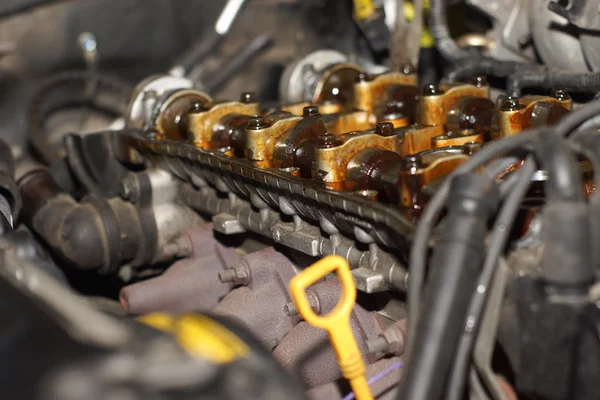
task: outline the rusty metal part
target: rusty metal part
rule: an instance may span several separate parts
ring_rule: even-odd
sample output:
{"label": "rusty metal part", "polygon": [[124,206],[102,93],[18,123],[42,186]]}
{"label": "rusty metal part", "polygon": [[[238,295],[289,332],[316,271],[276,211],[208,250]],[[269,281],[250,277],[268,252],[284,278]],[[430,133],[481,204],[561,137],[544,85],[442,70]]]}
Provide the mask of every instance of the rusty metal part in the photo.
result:
{"label": "rusty metal part", "polygon": [[483,131],[486,135],[486,140],[492,128],[493,119],[496,112],[495,104],[490,99],[479,97],[472,97],[468,96],[457,100],[448,112],[446,124],[446,130],[455,132],[467,129],[471,129],[477,131]]}
{"label": "rusty metal part", "polygon": [[457,131],[449,131],[442,135],[432,138],[431,143],[431,147],[436,149],[440,148],[457,146],[461,146],[468,143],[483,143],[486,138],[485,132],[480,131],[476,131],[472,129],[462,129]]}
{"label": "rusty metal part", "polygon": [[513,135],[525,129],[532,127],[548,125],[552,125],[572,109],[573,102],[570,97],[561,95],[557,98],[546,96],[527,96],[517,99],[506,99],[501,101],[496,113],[496,118],[494,123],[493,138],[498,139]]}
{"label": "rusty metal part", "polygon": [[273,155],[275,148],[276,142],[302,120],[302,118],[289,113],[282,112],[269,115],[264,118],[264,126],[249,126],[246,130],[245,157],[260,166],[269,168],[273,167]]}
{"label": "rusty metal part", "polygon": [[328,102],[317,104],[313,104],[308,102],[298,103],[291,104],[282,106],[281,110],[291,113],[298,116],[302,116],[304,107],[314,105],[318,106],[319,113],[323,115],[337,114],[343,112],[343,104],[337,102]]}
{"label": "rusty metal part", "polygon": [[347,132],[371,129],[376,125],[376,117],[372,114],[366,111],[354,111],[352,112],[336,115],[332,118],[325,117],[324,120],[328,132],[339,134]]}
{"label": "rusty metal part", "polygon": [[273,166],[277,168],[289,168],[294,167],[299,168],[301,177],[311,178],[313,160],[316,146],[319,137],[327,133],[325,125],[318,111],[318,106],[308,106],[303,109],[303,118],[290,130],[276,141],[273,151]]}
{"label": "rusty metal part", "polygon": [[398,87],[416,87],[417,79],[416,74],[411,72],[407,74],[400,72],[387,72],[374,77],[370,77],[365,74],[360,74],[354,86],[354,109],[373,112],[377,105],[388,99],[395,92],[391,89]]}
{"label": "rusty metal part", "polygon": [[[415,123],[417,105],[420,93],[420,91],[417,86],[401,85],[394,85],[387,88],[386,92],[378,98],[378,100],[374,107],[373,112],[376,116],[378,120],[392,120],[407,119],[411,123]],[[398,127],[398,124],[394,124]]]}
{"label": "rusty metal part", "polygon": [[238,262],[239,257],[234,248],[227,248],[215,239],[212,224],[208,224],[193,228],[185,233],[182,237],[190,243],[192,253],[186,258],[178,261],[171,266],[160,276],[126,286],[120,291],[119,300],[124,310],[129,314],[141,315],[161,311],[179,313],[212,309],[231,289],[233,285],[220,285],[215,282],[217,273]]}
{"label": "rusty metal part", "polygon": [[246,128],[252,116],[239,114],[229,114],[222,118],[219,122],[213,129],[211,141],[209,147],[214,149],[231,147],[233,150],[236,157],[244,158],[244,154],[246,139]]}
{"label": "rusty metal part", "polygon": [[380,135],[371,130],[370,132],[352,132],[339,135],[336,137],[337,143],[333,146],[317,148],[315,151],[314,163],[315,177],[325,182],[342,182],[346,181],[346,177],[347,169],[352,160],[358,153],[366,148],[388,150],[399,154],[402,138],[396,135]]}
{"label": "rusty metal part", "polygon": [[424,125],[443,125],[447,123],[449,113],[460,99],[467,97],[475,97],[488,99],[489,95],[489,86],[478,85],[481,87],[469,84],[458,84],[456,85],[448,85],[437,88],[428,87],[424,88],[417,107],[417,122]]}
{"label": "rusty metal part", "polygon": [[207,104],[203,109],[195,110],[191,110],[188,116],[189,132],[190,137],[189,140],[197,146],[205,148],[211,148],[211,144],[214,144],[213,137],[215,134],[215,130],[219,130],[223,125],[223,120],[232,115],[245,115],[250,116],[257,115],[259,111],[258,103],[228,102],[218,103]]}
{"label": "rusty metal part", "polygon": [[463,151],[462,147],[453,147],[425,151],[409,157],[405,160],[405,166],[400,173],[400,177],[398,183],[398,190],[400,194],[400,204],[408,215],[414,217],[419,215],[426,201],[425,195],[423,191],[423,187],[445,176],[469,158]]}
{"label": "rusty metal part", "polygon": [[346,181],[352,183],[352,190],[357,191],[375,191],[379,200],[395,204],[399,204],[399,199],[397,189],[397,182],[402,165],[403,157],[399,154],[391,151],[374,149],[366,149],[356,155],[349,164],[347,172]]}
{"label": "rusty metal part", "polygon": [[443,126],[426,126],[418,124],[413,124],[413,125],[400,130],[400,132],[403,136],[403,138],[399,152],[403,155],[409,155],[414,154],[431,149],[432,145],[432,139],[444,134]]}
{"label": "rusty metal part", "polygon": [[195,89],[177,91],[170,95],[163,103],[156,118],[156,129],[161,138],[172,140],[183,141],[188,139],[189,121],[189,110],[192,104],[208,104],[210,97],[204,93],[196,90]]}
{"label": "rusty metal part", "polygon": [[[245,256],[233,269],[245,273],[244,278],[235,282],[242,285],[225,296],[212,311],[217,314],[231,317],[241,322],[269,349],[273,349],[300,320],[299,316],[288,316],[283,311],[283,306],[292,300],[287,289],[289,281],[295,274],[294,266],[287,257],[270,247]],[[218,284],[216,275],[212,284]]]}
{"label": "rusty metal part", "polygon": [[[274,356],[292,375],[300,378],[303,384],[310,388],[317,387],[341,378],[341,373],[332,347],[326,332],[301,321],[291,330],[273,351]],[[364,358],[368,364],[376,361],[378,357],[367,354],[365,342],[381,333],[381,329],[374,313],[366,310],[358,304],[356,304],[351,315],[351,327]],[[332,308],[322,310],[323,314],[330,312]]]}
{"label": "rusty metal part", "polygon": [[[354,168],[353,164],[364,162],[353,158],[366,149],[378,149],[385,150],[402,155],[408,155],[431,149],[434,138],[444,135],[443,126],[426,126],[414,125],[409,127],[395,130],[392,134],[378,134],[376,129],[367,131],[356,131],[337,135],[335,145],[316,149],[314,161],[314,177],[322,181],[330,183],[347,181],[347,170]],[[476,138],[463,138],[462,142],[477,141]],[[455,137],[455,141],[460,142],[461,138]]]}
{"label": "rusty metal part", "polygon": [[358,78],[359,74],[364,73],[363,68],[359,65],[348,63],[343,63],[330,66],[325,69],[321,78],[317,83],[313,93],[312,102],[318,104],[329,102],[333,102],[343,104],[345,110],[350,110],[354,102],[354,84]]}

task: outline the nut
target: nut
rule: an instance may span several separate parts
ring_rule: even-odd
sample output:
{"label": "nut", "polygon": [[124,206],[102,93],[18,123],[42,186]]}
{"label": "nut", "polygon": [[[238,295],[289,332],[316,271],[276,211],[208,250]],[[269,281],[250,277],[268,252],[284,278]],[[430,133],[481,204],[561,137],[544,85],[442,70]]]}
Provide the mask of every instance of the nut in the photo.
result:
{"label": "nut", "polygon": [[394,134],[394,127],[393,123],[389,122],[378,122],[375,128],[375,133],[382,136],[389,136]]}
{"label": "nut", "polygon": [[310,105],[312,106],[307,106],[303,108],[303,117],[308,118],[317,118],[321,116],[318,106]]}
{"label": "nut", "polygon": [[317,138],[317,142],[316,147],[319,148],[331,148],[337,146],[337,142],[335,134],[327,133],[326,134],[320,135]]}

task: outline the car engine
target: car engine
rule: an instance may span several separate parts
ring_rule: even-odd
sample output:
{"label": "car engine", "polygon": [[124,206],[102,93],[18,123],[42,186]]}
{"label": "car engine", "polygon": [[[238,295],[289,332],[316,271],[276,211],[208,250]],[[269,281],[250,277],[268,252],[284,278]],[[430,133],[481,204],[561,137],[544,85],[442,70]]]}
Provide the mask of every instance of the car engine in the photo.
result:
{"label": "car engine", "polygon": [[600,0],[176,0],[11,0],[0,3],[0,366],[1,399],[77,400],[196,399],[397,399],[401,400],[524,399],[599,399],[600,387],[600,245],[600,197],[596,194],[600,161]]}

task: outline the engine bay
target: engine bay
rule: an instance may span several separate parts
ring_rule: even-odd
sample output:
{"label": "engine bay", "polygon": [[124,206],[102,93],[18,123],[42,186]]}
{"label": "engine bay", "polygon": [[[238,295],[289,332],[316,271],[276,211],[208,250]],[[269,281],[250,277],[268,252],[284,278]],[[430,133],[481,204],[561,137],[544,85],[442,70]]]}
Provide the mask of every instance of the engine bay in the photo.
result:
{"label": "engine bay", "polygon": [[0,306],[1,398],[12,399],[404,399],[595,399],[600,397],[600,287],[596,281],[600,274],[600,205],[596,191],[600,161],[600,42],[600,0],[361,0],[95,1],[14,0],[0,6],[0,227]]}

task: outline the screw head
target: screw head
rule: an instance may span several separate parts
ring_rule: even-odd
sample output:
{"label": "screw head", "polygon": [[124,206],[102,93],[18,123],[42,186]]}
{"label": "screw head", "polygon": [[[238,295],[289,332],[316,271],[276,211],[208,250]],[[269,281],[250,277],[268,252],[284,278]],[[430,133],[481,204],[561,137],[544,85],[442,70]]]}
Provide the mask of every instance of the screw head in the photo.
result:
{"label": "screw head", "polygon": [[382,136],[389,136],[394,134],[394,127],[393,123],[389,122],[378,122],[376,125],[375,129],[375,133]]}
{"label": "screw head", "polygon": [[488,82],[486,77],[484,76],[476,76],[472,78],[472,82],[477,88],[481,88],[488,85]]}
{"label": "screw head", "polygon": [[555,98],[560,101],[570,100],[571,96],[570,95],[566,89],[558,88],[557,89],[553,89],[551,95]]}
{"label": "screw head", "polygon": [[307,106],[303,108],[303,117],[305,117],[316,118],[321,116],[319,112],[319,110],[318,106],[312,105],[311,106]]}
{"label": "screw head", "polygon": [[266,120],[262,117],[258,116],[251,117],[247,124],[247,129],[254,130],[258,130],[263,129],[269,127],[269,125]]}
{"label": "screw head", "polygon": [[244,92],[241,94],[240,101],[241,102],[245,104],[254,103],[258,101],[254,92]]}
{"label": "screw head", "polygon": [[326,134],[320,135],[317,138],[317,142],[316,147],[319,148],[331,148],[337,146],[337,142],[335,134],[327,133]]}
{"label": "screw head", "polygon": [[505,99],[501,104],[500,110],[503,111],[515,111],[524,108],[524,106],[519,103],[518,100],[514,99]]}
{"label": "screw head", "polygon": [[428,84],[423,87],[422,91],[422,95],[425,96],[432,96],[441,94],[441,92],[440,88],[436,85],[432,84]]}

